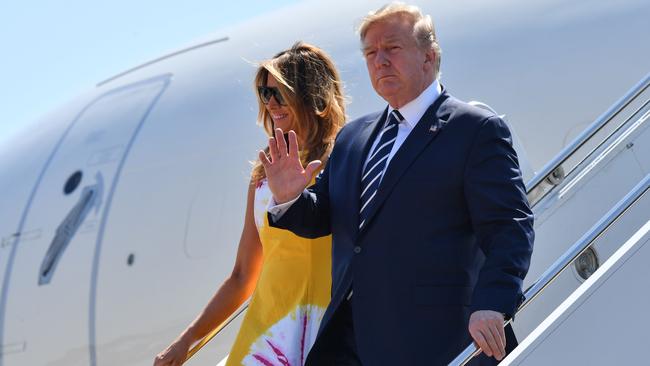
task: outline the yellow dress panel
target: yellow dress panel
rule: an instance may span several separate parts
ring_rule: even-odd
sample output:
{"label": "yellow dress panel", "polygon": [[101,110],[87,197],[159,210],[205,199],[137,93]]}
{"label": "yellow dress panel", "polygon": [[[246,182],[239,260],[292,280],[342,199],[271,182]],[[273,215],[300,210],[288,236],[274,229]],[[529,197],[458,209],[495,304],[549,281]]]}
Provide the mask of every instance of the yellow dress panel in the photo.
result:
{"label": "yellow dress panel", "polygon": [[314,343],[320,322],[330,300],[331,284],[331,236],[314,239],[301,238],[288,231],[269,227],[266,212],[271,193],[265,180],[255,191],[255,219],[263,249],[263,264],[259,279],[248,309],[239,332],[227,361],[226,366],[255,365],[302,366],[311,347]]}

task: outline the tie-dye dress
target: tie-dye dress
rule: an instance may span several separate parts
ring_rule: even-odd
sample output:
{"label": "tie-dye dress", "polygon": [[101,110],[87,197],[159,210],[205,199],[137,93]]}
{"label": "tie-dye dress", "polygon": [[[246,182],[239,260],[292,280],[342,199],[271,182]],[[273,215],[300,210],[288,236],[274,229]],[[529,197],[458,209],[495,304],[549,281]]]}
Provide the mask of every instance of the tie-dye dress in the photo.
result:
{"label": "tie-dye dress", "polygon": [[311,347],[315,340],[320,323],[330,299],[331,281],[331,236],[314,239],[301,238],[288,231],[269,227],[266,212],[271,195],[266,181],[261,181],[255,192],[254,215],[263,249],[263,264],[259,279],[243,322],[226,364],[230,366],[240,365],[251,366],[302,366]]}

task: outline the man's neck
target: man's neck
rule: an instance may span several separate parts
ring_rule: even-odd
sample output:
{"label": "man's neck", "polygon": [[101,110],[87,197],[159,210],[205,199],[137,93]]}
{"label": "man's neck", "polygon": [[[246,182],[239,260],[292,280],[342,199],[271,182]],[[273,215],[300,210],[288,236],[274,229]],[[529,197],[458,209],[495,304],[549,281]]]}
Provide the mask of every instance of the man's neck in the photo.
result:
{"label": "man's neck", "polygon": [[424,80],[422,84],[418,90],[411,95],[403,96],[402,97],[398,96],[391,100],[385,99],[391,107],[395,109],[399,109],[411,102],[420,96],[436,79],[434,78],[427,78],[427,80]]}
{"label": "man's neck", "polygon": [[[431,105],[440,96],[442,89],[438,81],[435,80],[414,99],[400,107],[399,110],[405,120],[409,125],[414,126],[419,121],[426,111]],[[389,111],[394,108],[391,104]]]}

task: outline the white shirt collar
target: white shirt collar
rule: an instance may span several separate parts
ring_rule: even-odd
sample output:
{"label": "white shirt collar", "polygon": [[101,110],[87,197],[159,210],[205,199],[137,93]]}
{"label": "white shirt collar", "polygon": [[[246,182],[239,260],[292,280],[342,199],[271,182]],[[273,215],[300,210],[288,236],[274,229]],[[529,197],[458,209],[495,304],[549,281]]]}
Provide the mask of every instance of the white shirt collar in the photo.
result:
{"label": "white shirt collar", "polygon": [[[426,111],[435,101],[441,94],[442,90],[439,82],[436,78],[420,95],[399,109],[400,114],[404,117],[404,122],[408,124],[412,129],[422,117]],[[394,109],[389,104],[388,109],[389,115]]]}

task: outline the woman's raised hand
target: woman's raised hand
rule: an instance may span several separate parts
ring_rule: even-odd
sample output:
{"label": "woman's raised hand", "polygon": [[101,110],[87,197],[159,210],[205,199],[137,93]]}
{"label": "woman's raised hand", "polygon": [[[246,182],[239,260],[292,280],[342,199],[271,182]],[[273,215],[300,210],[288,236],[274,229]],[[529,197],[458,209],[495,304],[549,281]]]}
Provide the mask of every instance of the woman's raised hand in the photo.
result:
{"label": "woman's raised hand", "polygon": [[269,187],[277,204],[288,202],[300,195],[310,182],[316,171],[322,164],[320,160],[316,160],[309,162],[307,166],[303,168],[299,154],[299,150],[296,133],[292,130],[288,132],[288,147],[285,140],[282,129],[276,128],[274,137],[269,138],[269,144],[270,160],[263,151],[259,151],[259,157],[265,170],[266,175]]}

